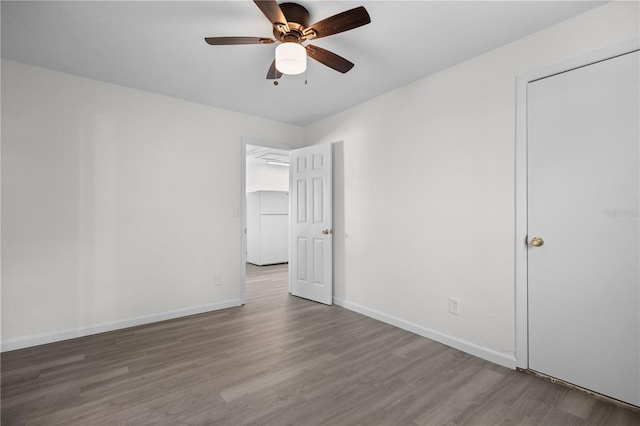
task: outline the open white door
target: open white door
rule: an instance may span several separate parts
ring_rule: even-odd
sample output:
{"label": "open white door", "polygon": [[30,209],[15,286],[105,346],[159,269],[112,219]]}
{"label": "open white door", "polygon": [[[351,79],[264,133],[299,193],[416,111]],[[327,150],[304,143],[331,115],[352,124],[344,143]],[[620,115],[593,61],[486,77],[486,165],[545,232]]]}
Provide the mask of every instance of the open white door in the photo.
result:
{"label": "open white door", "polygon": [[292,151],[290,157],[290,210],[291,230],[289,270],[290,287],[293,295],[329,305],[332,303],[332,166],[331,143],[312,146]]}

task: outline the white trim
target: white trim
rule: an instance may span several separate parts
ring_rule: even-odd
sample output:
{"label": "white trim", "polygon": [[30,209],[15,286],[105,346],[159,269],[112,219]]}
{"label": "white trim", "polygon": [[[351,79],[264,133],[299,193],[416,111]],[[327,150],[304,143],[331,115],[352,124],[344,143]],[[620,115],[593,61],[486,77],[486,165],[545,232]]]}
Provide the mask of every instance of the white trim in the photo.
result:
{"label": "white trim", "polygon": [[290,162],[289,160],[288,179],[289,183],[288,214],[289,221],[288,232],[288,253],[287,257],[288,261],[287,275],[288,285],[288,294],[292,294],[292,288],[293,280],[291,264],[292,254],[292,239],[293,225],[292,221],[293,213],[293,208],[292,201],[294,188],[292,179],[293,171],[291,159],[294,149],[292,149],[289,154]]}
{"label": "white trim", "polygon": [[518,368],[528,369],[528,308],[527,285],[527,247],[524,242],[527,234],[527,86],[530,82],[631,52],[640,49],[640,37],[635,37],[629,40],[577,57],[573,58],[518,76],[516,82],[516,136],[515,161],[515,267],[516,347],[516,364]]}
{"label": "white trim", "polygon": [[375,319],[413,333],[427,338],[486,360],[503,366],[512,369],[516,369],[516,359],[512,356],[489,349],[475,344],[416,324],[363,306],[358,304],[334,297],[333,302],[337,305],[347,309]]}
{"label": "white trim", "polygon": [[3,352],[55,342],[122,329],[147,324],[214,311],[238,306],[242,305],[240,299],[233,299],[226,301],[180,309],[122,320],[105,323],[77,329],[34,335],[4,342],[3,341],[1,351]]}
{"label": "white trim", "polygon": [[247,251],[247,235],[246,231],[247,227],[247,210],[246,187],[246,159],[247,155],[246,150],[247,140],[243,136],[241,139],[241,192],[240,196],[241,200],[241,213],[240,230],[241,242],[240,287],[240,299],[242,305],[246,304],[246,273]]}

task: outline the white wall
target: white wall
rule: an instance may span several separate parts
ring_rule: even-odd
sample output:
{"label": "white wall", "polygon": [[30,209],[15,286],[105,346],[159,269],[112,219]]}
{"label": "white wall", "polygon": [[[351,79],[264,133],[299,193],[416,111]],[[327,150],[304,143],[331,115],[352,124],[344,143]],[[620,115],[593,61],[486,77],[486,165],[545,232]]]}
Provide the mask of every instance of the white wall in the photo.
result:
{"label": "white wall", "polygon": [[[338,303],[511,367],[515,367],[514,243],[514,171],[516,76],[547,65],[639,36],[638,2],[608,4],[377,98],[307,127],[306,136],[309,143],[342,141],[334,145],[335,176],[334,231],[334,292]],[[460,299],[460,315],[448,314],[448,300],[450,296]]]}
{"label": "white wall", "polygon": [[[240,218],[233,215],[241,206],[241,137],[275,139],[291,145],[303,139],[302,128],[7,61],[2,61],[2,334],[3,350],[157,319],[238,304],[240,299]],[[213,286],[216,275],[222,277],[223,287]]]}
{"label": "white wall", "polygon": [[267,164],[263,162],[247,160],[246,169],[246,192],[252,192],[261,190],[280,191],[289,191],[289,172],[288,167]]}

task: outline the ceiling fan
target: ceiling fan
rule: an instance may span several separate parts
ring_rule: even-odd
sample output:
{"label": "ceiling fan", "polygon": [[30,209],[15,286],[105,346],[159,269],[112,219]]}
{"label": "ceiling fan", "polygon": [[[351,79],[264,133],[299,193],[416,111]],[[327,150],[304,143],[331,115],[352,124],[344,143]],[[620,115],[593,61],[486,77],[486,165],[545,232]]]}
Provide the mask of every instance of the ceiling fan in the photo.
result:
{"label": "ceiling fan", "polygon": [[276,0],[253,1],[272,24],[275,39],[258,37],[206,37],[205,42],[212,45],[270,44],[280,42],[276,50],[276,57],[269,68],[266,79],[277,80],[284,74],[298,74],[306,70],[306,60],[307,56],[341,73],[345,73],[352,69],[355,64],[340,56],[327,50],[311,44],[303,45],[304,42],[351,30],[367,24],[371,22],[368,12],[363,6],[345,11],[309,25],[309,13],[305,7],[295,3],[286,3],[278,4]]}

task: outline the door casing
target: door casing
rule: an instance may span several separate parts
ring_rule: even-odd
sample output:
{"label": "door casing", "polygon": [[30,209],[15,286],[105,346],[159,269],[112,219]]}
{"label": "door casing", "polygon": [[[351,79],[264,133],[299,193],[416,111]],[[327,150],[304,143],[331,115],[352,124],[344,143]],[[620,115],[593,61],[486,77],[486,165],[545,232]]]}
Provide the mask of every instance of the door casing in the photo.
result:
{"label": "door casing", "polygon": [[527,182],[527,86],[530,82],[635,51],[640,49],[640,36],[597,51],[536,70],[517,77],[516,98],[516,131],[515,167],[516,174],[515,187],[515,289],[516,327],[516,367],[528,370],[529,365],[528,354],[528,291],[527,270],[528,266],[527,255]]}

